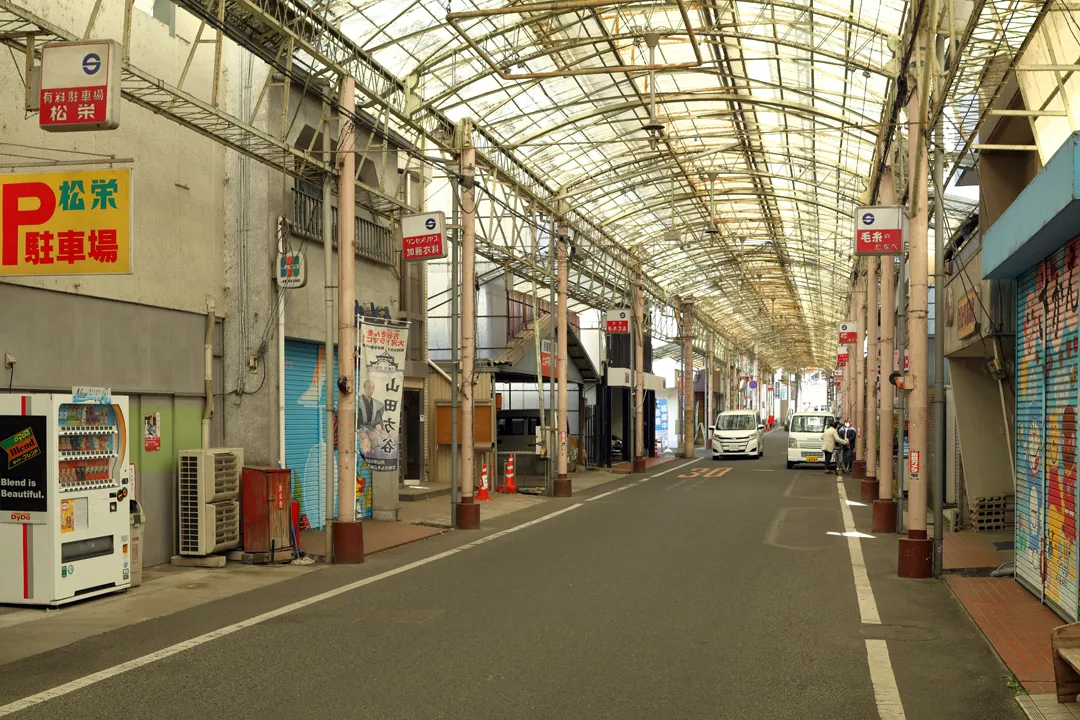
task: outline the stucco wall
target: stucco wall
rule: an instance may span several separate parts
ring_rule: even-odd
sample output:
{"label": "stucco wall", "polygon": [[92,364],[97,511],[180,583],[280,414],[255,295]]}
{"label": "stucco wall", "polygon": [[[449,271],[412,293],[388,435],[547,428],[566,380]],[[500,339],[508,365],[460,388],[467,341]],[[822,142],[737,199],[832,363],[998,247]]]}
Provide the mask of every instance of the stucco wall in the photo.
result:
{"label": "stucco wall", "polygon": [[[134,274],[124,276],[20,279],[1,281],[195,312],[205,312],[208,298],[219,299],[223,293],[222,257],[225,149],[210,140],[127,101],[121,101],[119,129],[112,131],[50,134],[39,129],[37,115],[24,114],[23,58],[15,53],[16,73],[9,63],[0,86],[0,131],[6,143],[27,146],[21,150],[5,145],[4,152],[66,160],[87,158],[86,153],[135,159],[125,167],[133,168],[134,208],[133,216]],[[178,12],[177,35],[170,38],[168,26],[143,12],[132,12],[131,63],[174,84],[178,81],[195,32],[190,16]],[[77,0],[20,0],[20,4],[48,21],[82,35],[94,3]],[[196,53],[184,88],[200,96],[209,96],[213,54],[207,45]],[[122,39],[123,3],[103,2],[92,37]],[[24,162],[28,159],[0,155],[0,162]],[[15,172],[41,172],[35,168]]]}

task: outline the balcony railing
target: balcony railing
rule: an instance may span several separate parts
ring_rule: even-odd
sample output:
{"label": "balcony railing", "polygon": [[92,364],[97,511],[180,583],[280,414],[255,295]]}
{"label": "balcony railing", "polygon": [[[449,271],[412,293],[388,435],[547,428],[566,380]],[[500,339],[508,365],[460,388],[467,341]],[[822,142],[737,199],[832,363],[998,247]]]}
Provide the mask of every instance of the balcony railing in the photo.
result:
{"label": "balcony railing", "polygon": [[[377,224],[360,217],[354,217],[354,235],[357,246],[357,255],[373,262],[397,267],[398,251],[395,245],[391,231]],[[297,235],[314,240],[322,240],[322,199],[294,189],[293,231]],[[334,246],[337,246],[337,208],[332,208]]]}

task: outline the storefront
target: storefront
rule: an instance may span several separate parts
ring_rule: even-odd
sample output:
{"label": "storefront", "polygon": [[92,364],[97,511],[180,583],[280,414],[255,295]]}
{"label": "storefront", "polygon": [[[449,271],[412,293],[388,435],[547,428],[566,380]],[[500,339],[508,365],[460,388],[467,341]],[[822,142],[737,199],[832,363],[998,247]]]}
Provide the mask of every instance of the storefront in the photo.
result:
{"label": "storefront", "polygon": [[1073,135],[983,237],[984,278],[1016,278],[1015,415],[1013,433],[1016,519],[1015,540],[1016,578],[1064,618],[1076,621],[1078,612],[1075,499],[1077,478],[1076,439],[1078,336],[1078,263],[1080,216],[1077,181],[1080,164],[1079,136]]}

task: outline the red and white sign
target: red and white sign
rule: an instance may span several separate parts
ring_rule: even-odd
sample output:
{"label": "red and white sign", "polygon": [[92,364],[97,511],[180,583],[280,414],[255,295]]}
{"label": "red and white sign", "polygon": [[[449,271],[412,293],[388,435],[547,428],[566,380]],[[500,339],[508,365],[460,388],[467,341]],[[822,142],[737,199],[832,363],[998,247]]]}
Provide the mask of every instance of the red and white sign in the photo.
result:
{"label": "red and white sign", "polygon": [[837,354],[837,365],[840,367],[844,367],[848,364],[849,358],[849,353],[847,348],[839,348]]}
{"label": "red and white sign", "polygon": [[41,85],[39,95],[39,125],[44,130],[54,132],[99,130],[110,130],[119,127],[121,67],[121,45],[115,41],[51,42],[41,47]]}
{"label": "red and white sign", "polygon": [[917,476],[920,472],[920,459],[921,451],[912,450],[910,451],[909,464],[909,475]]}
{"label": "red and white sign", "polygon": [[843,371],[839,369],[835,369],[833,372],[833,377],[837,379],[841,379],[844,375]]}
{"label": "red and white sign", "polygon": [[403,216],[401,220],[402,234],[402,247],[403,259],[407,261],[424,260],[443,258],[447,256],[447,245],[445,235],[445,212],[439,211],[413,215]]}
{"label": "red and white sign", "polygon": [[855,255],[884,255],[901,254],[904,246],[904,217],[903,208],[898,206],[875,206],[855,208]]}
{"label": "red and white sign", "polygon": [[840,387],[841,385],[841,378],[836,378],[834,381],[834,386],[836,387]]}
{"label": "red and white sign", "polygon": [[853,322],[845,322],[839,324],[839,344],[851,344],[857,342],[857,325]]}
{"label": "red and white sign", "polygon": [[[904,356],[903,371],[908,372],[910,368],[910,356],[908,348],[904,348]],[[893,367],[894,371],[899,371],[899,349],[894,349],[893,356]]]}
{"label": "red and white sign", "polygon": [[606,312],[606,332],[612,334],[628,334],[630,331],[630,311],[627,309],[613,309]]}
{"label": "red and white sign", "polygon": [[541,341],[541,373],[543,377],[552,377],[552,355],[551,351],[552,341],[546,339]]}

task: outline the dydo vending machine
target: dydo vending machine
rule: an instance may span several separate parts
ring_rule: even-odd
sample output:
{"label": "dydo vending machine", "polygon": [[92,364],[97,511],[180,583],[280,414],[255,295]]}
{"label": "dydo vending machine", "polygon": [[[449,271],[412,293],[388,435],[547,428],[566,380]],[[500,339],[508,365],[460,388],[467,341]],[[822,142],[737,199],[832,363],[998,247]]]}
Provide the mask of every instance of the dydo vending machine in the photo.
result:
{"label": "dydo vending machine", "polygon": [[105,388],[73,389],[73,395],[40,395],[0,394],[0,549],[0,603],[35,605],[57,605],[129,587],[129,504],[132,490],[128,457],[128,397],[114,396]]}

